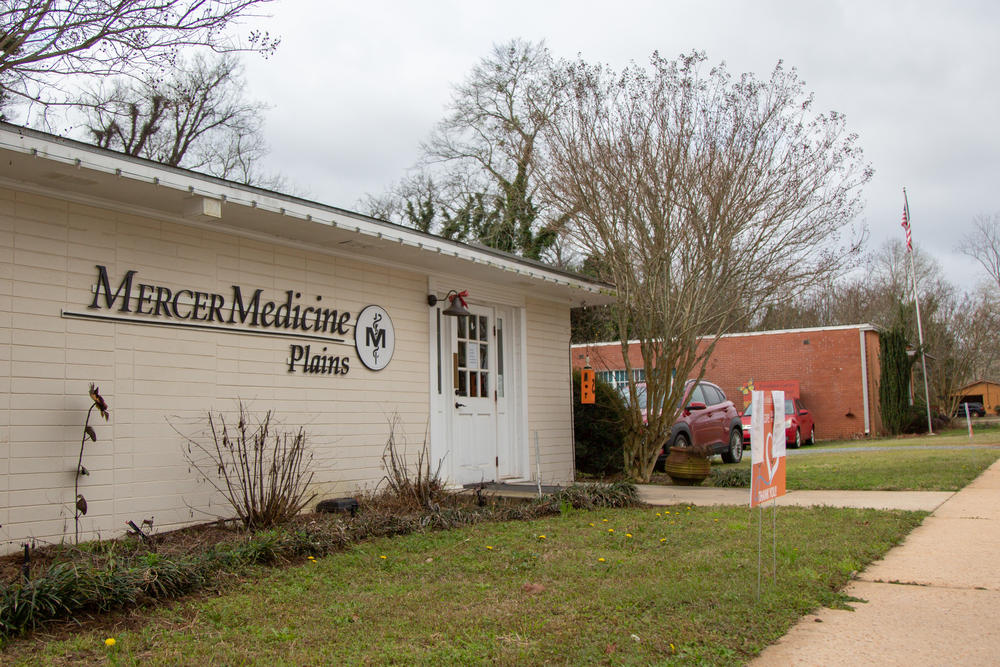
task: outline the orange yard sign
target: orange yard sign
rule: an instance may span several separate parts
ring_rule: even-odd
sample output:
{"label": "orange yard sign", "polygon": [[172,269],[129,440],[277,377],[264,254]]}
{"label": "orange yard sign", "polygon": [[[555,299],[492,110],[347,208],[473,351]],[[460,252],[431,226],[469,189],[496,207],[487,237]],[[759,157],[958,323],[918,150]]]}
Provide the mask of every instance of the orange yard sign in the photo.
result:
{"label": "orange yard sign", "polygon": [[595,371],[588,367],[581,370],[581,404],[595,404]]}
{"label": "orange yard sign", "polygon": [[785,395],[783,391],[753,391],[751,405],[751,508],[785,494],[785,471],[786,451],[785,428]]}

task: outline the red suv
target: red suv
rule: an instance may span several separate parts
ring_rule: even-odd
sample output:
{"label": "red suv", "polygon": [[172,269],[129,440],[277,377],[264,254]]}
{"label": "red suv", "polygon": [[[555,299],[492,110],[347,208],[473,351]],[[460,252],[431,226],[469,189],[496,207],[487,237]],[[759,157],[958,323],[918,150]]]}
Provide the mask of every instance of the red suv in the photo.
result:
{"label": "red suv", "polygon": [[[785,398],[785,405],[786,447],[794,449],[798,448],[803,444],[815,444],[815,423],[810,411],[804,406],[799,398]],[[742,416],[744,448],[750,448],[750,442],[751,406],[747,406]]]}
{"label": "red suv", "polygon": [[732,402],[727,399],[723,391],[715,384],[705,381],[688,380],[685,386],[685,406],[674,423],[667,444],[661,451],[656,465],[662,469],[670,447],[677,446],[682,447],[694,444],[705,444],[712,454],[721,454],[724,463],[738,463],[742,457],[744,445],[740,416]]}

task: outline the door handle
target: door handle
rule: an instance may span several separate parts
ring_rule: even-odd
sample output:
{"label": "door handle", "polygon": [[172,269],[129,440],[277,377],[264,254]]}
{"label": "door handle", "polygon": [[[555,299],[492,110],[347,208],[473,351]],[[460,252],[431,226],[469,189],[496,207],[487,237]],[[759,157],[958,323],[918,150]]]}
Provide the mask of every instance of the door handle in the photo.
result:
{"label": "door handle", "polygon": [[458,409],[456,408],[466,407],[465,404],[463,404],[459,402],[455,402],[455,408]]}

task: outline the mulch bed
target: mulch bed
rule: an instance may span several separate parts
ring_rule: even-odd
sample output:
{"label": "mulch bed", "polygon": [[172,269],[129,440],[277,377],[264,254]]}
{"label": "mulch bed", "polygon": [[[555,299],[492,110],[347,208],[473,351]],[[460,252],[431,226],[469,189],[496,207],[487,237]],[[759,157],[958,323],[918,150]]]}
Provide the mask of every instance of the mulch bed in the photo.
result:
{"label": "mulch bed", "polygon": [[[139,552],[153,551],[168,556],[178,556],[206,550],[216,545],[245,539],[248,533],[231,522],[215,521],[161,533],[154,533],[150,539],[152,547],[148,547],[135,535],[128,535],[103,542],[112,542],[123,547],[122,552]],[[30,560],[30,576],[45,571],[54,563],[83,558],[92,558],[96,556],[92,542],[84,542],[78,547],[69,543],[61,544],[39,545],[29,550]],[[0,582],[14,584],[21,578],[24,559],[23,546],[20,551],[0,557]],[[324,515],[303,515],[303,519],[316,517]]]}

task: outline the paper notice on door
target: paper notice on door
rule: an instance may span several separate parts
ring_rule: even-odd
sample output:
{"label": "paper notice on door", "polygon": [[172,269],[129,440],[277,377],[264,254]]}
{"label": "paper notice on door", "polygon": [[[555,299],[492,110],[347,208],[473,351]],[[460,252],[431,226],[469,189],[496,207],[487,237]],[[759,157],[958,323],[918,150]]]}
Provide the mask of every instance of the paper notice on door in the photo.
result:
{"label": "paper notice on door", "polygon": [[478,370],[480,366],[479,357],[479,345],[475,343],[468,343],[467,347],[466,364],[466,368]]}

